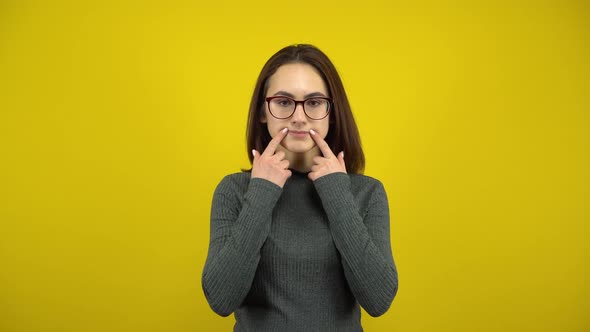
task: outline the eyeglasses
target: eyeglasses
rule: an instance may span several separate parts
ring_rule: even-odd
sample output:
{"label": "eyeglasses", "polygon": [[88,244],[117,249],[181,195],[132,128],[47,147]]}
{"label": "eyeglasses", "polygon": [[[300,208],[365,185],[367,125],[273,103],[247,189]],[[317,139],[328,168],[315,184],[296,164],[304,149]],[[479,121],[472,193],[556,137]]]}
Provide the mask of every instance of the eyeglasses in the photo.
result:
{"label": "eyeglasses", "polygon": [[292,116],[294,113],[298,104],[301,103],[303,107],[303,110],[307,117],[313,120],[320,120],[324,118],[329,114],[331,107],[332,99],[327,97],[314,97],[303,100],[296,100],[292,98],[284,96],[272,96],[265,99],[268,105],[269,110],[272,116],[278,119],[286,119]]}

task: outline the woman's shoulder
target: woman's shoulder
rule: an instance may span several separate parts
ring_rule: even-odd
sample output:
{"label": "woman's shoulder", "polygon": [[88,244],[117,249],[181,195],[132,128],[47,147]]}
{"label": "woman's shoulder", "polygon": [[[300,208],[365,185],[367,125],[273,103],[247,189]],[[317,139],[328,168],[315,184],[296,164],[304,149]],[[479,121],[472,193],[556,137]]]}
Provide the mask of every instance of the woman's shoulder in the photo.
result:
{"label": "woman's shoulder", "polygon": [[250,180],[251,174],[249,171],[243,171],[239,172],[228,174],[223,177],[222,181],[229,181],[246,182]]}
{"label": "woman's shoulder", "polygon": [[369,176],[361,174],[350,174],[351,190],[353,194],[357,199],[364,200],[366,199],[369,200],[373,197],[380,197],[386,195],[384,186],[382,182],[376,178]]}
{"label": "woman's shoulder", "polygon": [[243,172],[238,172],[226,175],[222,178],[217,187],[217,191],[228,191],[245,190],[249,184],[251,172]]}
{"label": "woman's shoulder", "polygon": [[383,184],[381,181],[374,177],[362,174],[351,174],[347,177],[350,179],[350,190],[358,205],[360,210],[367,212],[370,207],[374,206],[375,202],[380,202],[387,205],[387,195]]}
{"label": "woman's shoulder", "polygon": [[354,187],[382,187],[383,185],[381,181],[373,177],[367,175],[361,174],[349,174],[350,182],[351,180],[351,185]]}

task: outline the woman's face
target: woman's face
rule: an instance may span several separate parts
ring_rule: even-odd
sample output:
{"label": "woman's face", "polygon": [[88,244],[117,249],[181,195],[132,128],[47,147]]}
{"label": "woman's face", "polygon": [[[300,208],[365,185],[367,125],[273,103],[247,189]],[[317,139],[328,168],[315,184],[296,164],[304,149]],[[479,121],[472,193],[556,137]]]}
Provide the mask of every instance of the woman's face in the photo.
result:
{"label": "woman's face", "polygon": [[[260,122],[266,123],[271,137],[273,137],[283,128],[288,128],[289,132],[280,145],[291,153],[304,153],[318,154],[319,152],[314,141],[310,135],[308,130],[312,129],[325,139],[329,128],[329,115],[319,120],[315,120],[308,118],[304,112],[302,103],[298,104],[294,113],[291,117],[284,119],[277,119],[269,112],[268,103],[264,103],[264,115]],[[296,100],[303,100],[312,97],[329,97],[325,83],[317,71],[311,65],[299,63],[281,65],[268,81],[268,89],[265,97],[280,96],[290,97]]]}

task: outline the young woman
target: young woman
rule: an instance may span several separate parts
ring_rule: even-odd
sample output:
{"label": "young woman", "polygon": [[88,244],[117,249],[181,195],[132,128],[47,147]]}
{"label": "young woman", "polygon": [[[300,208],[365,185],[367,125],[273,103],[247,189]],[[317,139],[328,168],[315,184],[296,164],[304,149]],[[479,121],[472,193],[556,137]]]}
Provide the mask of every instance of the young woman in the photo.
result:
{"label": "young woman", "polygon": [[340,78],[333,64],[323,52],[311,45],[293,45],[282,49],[270,58],[259,75],[249,109],[247,139],[252,170],[226,176],[217,187],[213,197],[209,251],[202,277],[203,290],[212,309],[223,317],[235,313],[235,331],[362,331],[359,304],[372,316],[380,316],[388,310],[397,292],[398,278],[390,244],[388,201],[382,184],[377,180],[363,175],[364,157],[357,128]]}

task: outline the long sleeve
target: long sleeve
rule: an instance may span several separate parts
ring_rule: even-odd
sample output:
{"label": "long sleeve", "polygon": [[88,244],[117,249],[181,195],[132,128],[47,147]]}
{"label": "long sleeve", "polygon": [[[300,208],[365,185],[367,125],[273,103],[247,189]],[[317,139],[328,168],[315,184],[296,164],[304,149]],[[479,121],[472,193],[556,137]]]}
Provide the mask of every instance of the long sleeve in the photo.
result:
{"label": "long sleeve", "polygon": [[366,210],[360,212],[351,189],[351,181],[349,175],[345,173],[333,173],[317,179],[314,184],[329,220],[330,229],[336,246],[341,255],[344,272],[351,291],[361,306],[372,316],[380,316],[388,310],[397,292],[398,286],[398,274],[393,258],[390,243],[389,208],[386,194],[382,184],[378,180],[373,182],[372,190]]}
{"label": "long sleeve", "polygon": [[245,193],[240,191],[236,180],[247,180],[243,177],[239,179],[225,177],[216,188],[213,198],[210,225],[210,241],[207,258],[202,275],[202,286],[206,297],[213,311],[222,316],[227,316],[236,310],[249,292],[260,258],[260,250],[268,235],[270,228],[273,209],[281,193],[281,188],[267,180],[259,179],[249,179]]}

